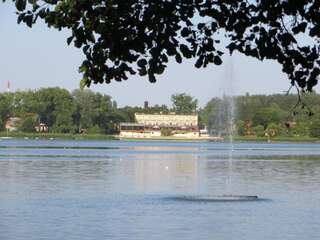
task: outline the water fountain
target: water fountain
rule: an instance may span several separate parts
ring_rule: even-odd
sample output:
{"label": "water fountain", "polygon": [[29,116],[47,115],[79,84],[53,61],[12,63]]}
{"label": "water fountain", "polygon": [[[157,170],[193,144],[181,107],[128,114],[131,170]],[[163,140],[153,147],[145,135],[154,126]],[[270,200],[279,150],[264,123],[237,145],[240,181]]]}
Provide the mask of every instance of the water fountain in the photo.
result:
{"label": "water fountain", "polygon": [[226,132],[227,134],[226,139],[227,137],[229,147],[228,152],[228,174],[226,182],[226,193],[221,196],[215,196],[216,200],[235,201],[241,201],[254,200],[258,198],[257,196],[240,195],[234,194],[233,183],[233,170],[234,172],[233,166],[234,142],[235,129],[236,109],[234,86],[234,72],[233,61],[231,57],[227,65],[226,70],[225,79],[224,83],[225,83],[224,89],[226,93],[224,100],[226,101],[227,111],[227,127],[226,125],[227,130]]}
{"label": "water fountain", "polygon": [[233,169],[233,162],[234,142],[234,138],[235,130],[234,132],[235,126],[235,113],[234,82],[234,78],[233,73],[234,71],[232,58],[230,58],[229,66],[226,67],[225,88],[227,95],[225,96],[225,100],[227,103],[227,138],[229,142],[228,159],[228,176],[226,184],[226,188],[227,194],[228,196],[232,196],[233,191],[232,187]]}
{"label": "water fountain", "polygon": [[234,71],[232,58],[230,58],[229,63],[227,63],[226,69],[223,89],[225,93],[223,97],[222,105],[224,105],[218,109],[222,110],[219,115],[220,115],[218,121],[219,123],[223,122],[220,120],[223,119],[226,123],[223,127],[220,123],[219,126],[221,128],[225,128],[225,131],[223,131],[228,144],[228,167],[226,183],[225,193],[221,195],[214,195],[200,196],[194,197],[190,200],[209,201],[250,201],[257,200],[259,196],[249,195],[244,195],[234,194],[235,190],[233,188],[233,176],[234,168],[233,170],[234,146],[235,124],[236,106],[234,88]]}
{"label": "water fountain", "polygon": [[227,93],[224,98],[226,102],[227,110],[227,138],[229,147],[228,152],[228,174],[226,184],[226,193],[221,196],[215,196],[216,200],[235,201],[241,201],[254,200],[259,198],[256,196],[242,195],[234,194],[233,183],[233,162],[234,146],[235,124],[236,105],[235,101],[234,82],[234,72],[233,61],[231,56],[228,64],[227,62],[225,78],[224,84],[225,83],[224,89]]}

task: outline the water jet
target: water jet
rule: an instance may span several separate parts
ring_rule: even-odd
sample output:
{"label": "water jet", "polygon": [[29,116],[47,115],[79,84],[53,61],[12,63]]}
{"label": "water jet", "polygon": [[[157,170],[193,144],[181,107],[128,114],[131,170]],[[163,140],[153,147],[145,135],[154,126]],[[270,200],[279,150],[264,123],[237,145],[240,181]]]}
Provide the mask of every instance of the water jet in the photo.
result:
{"label": "water jet", "polygon": [[224,90],[225,94],[223,98],[225,103],[223,104],[227,109],[223,110],[226,114],[226,130],[229,148],[228,151],[228,174],[226,182],[226,192],[224,195],[216,196],[208,196],[208,199],[211,199],[213,201],[249,201],[258,199],[258,196],[242,195],[233,194],[233,173],[234,169],[233,162],[235,148],[234,147],[235,124],[236,114],[236,102],[234,88],[234,70],[233,61],[231,57],[226,67],[224,86]]}

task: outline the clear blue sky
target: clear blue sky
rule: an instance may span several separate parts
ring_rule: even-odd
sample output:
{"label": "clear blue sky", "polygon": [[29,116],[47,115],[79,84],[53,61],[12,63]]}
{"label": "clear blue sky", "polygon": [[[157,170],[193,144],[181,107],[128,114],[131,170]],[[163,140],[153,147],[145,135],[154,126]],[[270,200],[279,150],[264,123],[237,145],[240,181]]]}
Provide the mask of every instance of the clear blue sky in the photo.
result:
{"label": "clear blue sky", "polygon": [[[66,30],[60,32],[54,29],[49,29],[40,22],[31,29],[24,25],[17,25],[12,1],[0,4],[0,51],[1,55],[0,60],[0,92],[5,90],[6,82],[10,79],[12,90],[21,90],[57,86],[72,90],[78,88],[81,76],[78,72],[78,68],[84,57],[79,49],[67,45],[66,39],[69,34]],[[152,104],[170,104],[170,96],[175,93],[185,92],[197,98],[201,107],[213,97],[223,95],[226,72],[226,63],[222,66],[211,66],[201,70],[193,68],[193,61],[187,61],[182,64],[170,63],[165,74],[158,78],[158,82],[154,84],[149,83],[147,79],[136,76],[131,77],[126,82],[106,84],[93,86],[93,90],[111,95],[117,101],[119,106],[130,105],[142,105],[146,99]],[[289,88],[289,82],[286,75],[282,73],[280,65],[271,61],[261,62],[251,58],[238,55],[233,57],[234,73],[234,94],[239,95],[247,93],[254,94],[260,94],[281,93]]]}

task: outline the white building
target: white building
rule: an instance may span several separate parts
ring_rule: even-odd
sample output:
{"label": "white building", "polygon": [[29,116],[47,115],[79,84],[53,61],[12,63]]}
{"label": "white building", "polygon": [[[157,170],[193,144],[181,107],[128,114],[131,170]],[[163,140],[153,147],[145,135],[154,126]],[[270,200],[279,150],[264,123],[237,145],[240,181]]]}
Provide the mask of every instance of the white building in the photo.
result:
{"label": "white building", "polygon": [[120,123],[120,136],[127,137],[143,138],[150,137],[159,137],[166,133],[166,136],[171,136],[187,138],[199,137],[198,118],[198,114],[191,114],[187,115],[171,113],[169,114],[153,114],[135,113],[135,117],[136,123]]}

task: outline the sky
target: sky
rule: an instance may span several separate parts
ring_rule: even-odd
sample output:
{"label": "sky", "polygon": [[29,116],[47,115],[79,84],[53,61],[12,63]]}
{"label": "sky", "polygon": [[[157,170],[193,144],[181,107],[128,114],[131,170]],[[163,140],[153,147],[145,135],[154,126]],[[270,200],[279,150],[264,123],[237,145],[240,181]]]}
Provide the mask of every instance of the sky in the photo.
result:
{"label": "sky", "polygon": [[[232,57],[226,57],[225,62],[222,66],[211,65],[204,69],[196,69],[193,65],[194,61],[185,61],[181,64],[170,62],[166,71],[154,84],[149,82],[146,77],[133,76],[123,82],[113,82],[109,84],[92,85],[91,89],[111,96],[121,106],[142,106],[145,101],[149,101],[149,105],[160,104],[166,104],[170,106],[171,102],[170,98],[173,93],[187,93],[198,99],[200,107],[204,106],[211,98],[227,94],[229,88],[225,83],[231,61],[233,66],[232,81],[233,94],[237,95],[252,94],[263,94],[282,93],[290,87],[288,78],[281,70],[281,66],[275,62],[269,61],[263,62],[237,54]],[[81,76],[78,72],[78,68],[81,64],[84,58],[80,50],[72,46],[68,46],[66,40],[69,35],[68,31],[59,31],[49,28],[41,22],[37,23],[32,29],[23,24],[18,25],[12,1],[0,4],[0,92],[5,91],[7,82],[10,81],[12,91],[32,89],[38,89],[44,87],[62,87],[71,91],[79,87]]]}

